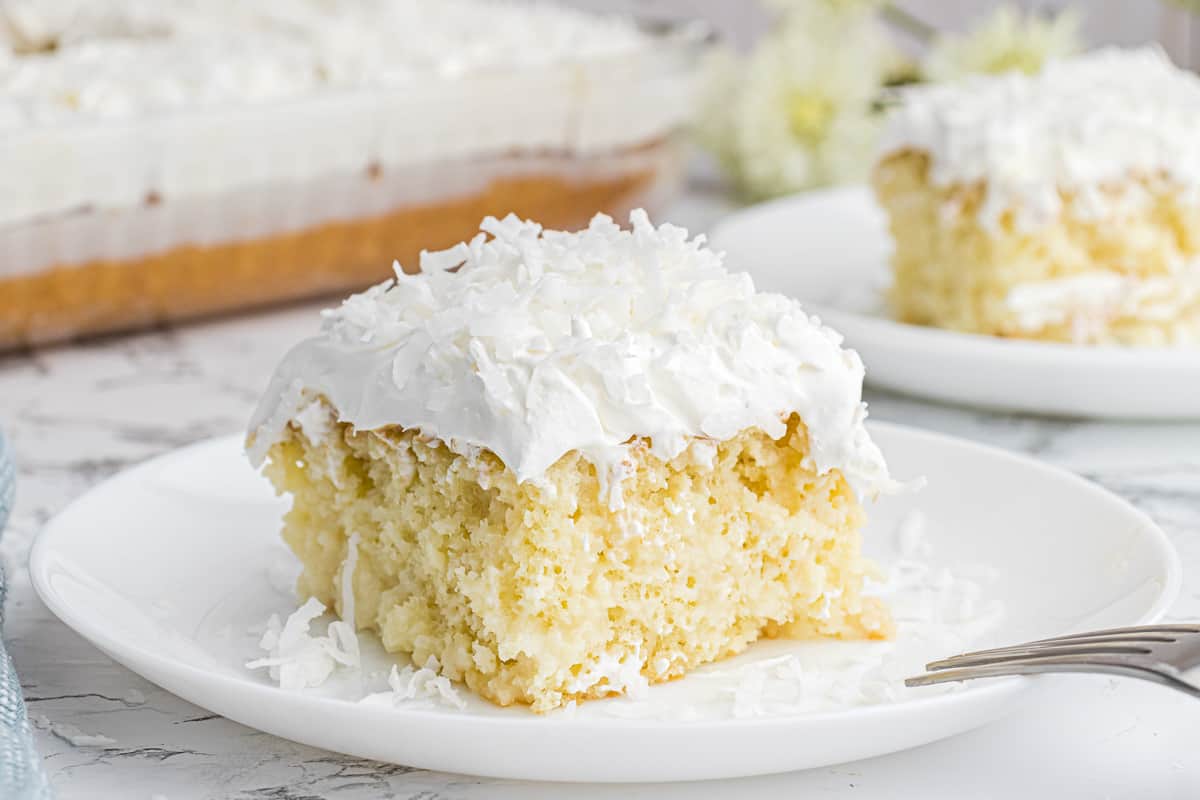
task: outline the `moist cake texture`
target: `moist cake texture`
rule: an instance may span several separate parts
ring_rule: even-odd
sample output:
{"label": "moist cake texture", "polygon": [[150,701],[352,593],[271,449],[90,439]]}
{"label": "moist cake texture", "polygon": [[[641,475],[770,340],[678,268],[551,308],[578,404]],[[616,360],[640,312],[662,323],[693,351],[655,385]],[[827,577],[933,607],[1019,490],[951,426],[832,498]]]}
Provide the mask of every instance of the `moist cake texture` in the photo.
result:
{"label": "moist cake texture", "polygon": [[908,92],[891,118],[873,180],[876,195],[887,213],[894,244],[892,306],[900,320],[966,332],[1088,344],[1169,345],[1200,343],[1200,138],[1200,78],[1175,68],[1159,50],[1105,50],[1050,65],[1039,75],[1014,74],[977,78]]}
{"label": "moist cake texture", "polygon": [[281,364],[251,424],[248,446],[278,490],[293,497],[282,536],[304,565],[298,591],[342,612],[345,565],[352,565],[354,626],[377,632],[387,650],[439,664],[442,673],[498,704],[522,703],[542,712],[579,700],[632,692],[736,652],[763,636],[885,638],[892,629],[886,609],[863,591],[871,567],[861,554],[862,496],[891,485],[882,457],[863,426],[862,362],[789,298],[756,292],[748,276],[727,272],[718,256],[674,226],[655,227],[637,211],[627,232],[602,215],[577,235],[546,230],[515,218],[486,220],[473,241],[423,257],[422,271],[353,297],[327,316],[322,334],[297,346]]}

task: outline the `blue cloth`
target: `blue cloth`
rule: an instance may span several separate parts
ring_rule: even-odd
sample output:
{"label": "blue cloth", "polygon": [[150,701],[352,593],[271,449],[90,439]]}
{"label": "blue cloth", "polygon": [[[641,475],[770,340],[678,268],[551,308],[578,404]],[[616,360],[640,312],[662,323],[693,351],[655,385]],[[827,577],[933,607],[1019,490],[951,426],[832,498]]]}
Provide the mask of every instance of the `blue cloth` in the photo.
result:
{"label": "blue cloth", "polygon": [[[4,606],[6,583],[2,564],[0,564],[0,798],[7,800],[48,800],[52,795],[34,745],[19,680],[4,645],[3,638]],[[0,433],[0,537],[12,507],[15,485],[15,469],[2,433]]]}

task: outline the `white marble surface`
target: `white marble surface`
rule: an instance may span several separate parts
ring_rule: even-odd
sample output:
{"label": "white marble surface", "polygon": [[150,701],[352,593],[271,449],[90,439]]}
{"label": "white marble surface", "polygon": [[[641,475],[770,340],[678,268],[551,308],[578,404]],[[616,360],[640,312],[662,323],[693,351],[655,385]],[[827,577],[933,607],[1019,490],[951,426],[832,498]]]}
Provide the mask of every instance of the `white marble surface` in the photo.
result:
{"label": "white marble surface", "polygon": [[[499,782],[365,762],[283,741],[211,715],[148,683],[113,662],[54,619],[34,595],[24,568],[29,543],[46,520],[82,491],[128,465],[194,440],[241,430],[274,362],[289,344],[316,325],[315,305],[0,360],[0,424],[7,426],[17,455],[19,482],[15,514],[0,548],[13,583],[6,634],[39,729],[38,742],[60,798],[274,798],[404,798],[426,800],[522,798],[916,797],[965,799],[1003,797],[1109,798],[1192,798],[1200,796],[1200,704],[1153,686],[1096,678],[1049,679],[1005,720],[965,736],[892,756],[822,770],[738,781],[627,787],[592,787]],[[1172,537],[1185,563],[1184,589],[1170,617],[1200,619],[1200,421],[1193,424],[1111,423],[1017,417],[935,405],[873,392],[869,396],[873,417],[922,426],[1034,455],[1094,479],[1150,514]],[[701,228],[719,208],[694,197],[671,216]],[[68,726],[115,740],[107,747],[71,745]]]}

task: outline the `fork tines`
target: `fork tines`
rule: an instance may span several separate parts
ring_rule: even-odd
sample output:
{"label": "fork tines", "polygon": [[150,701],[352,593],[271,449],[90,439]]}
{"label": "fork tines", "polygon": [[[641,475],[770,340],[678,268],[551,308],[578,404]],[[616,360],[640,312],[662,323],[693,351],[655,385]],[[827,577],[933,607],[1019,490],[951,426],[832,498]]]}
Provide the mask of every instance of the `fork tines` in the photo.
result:
{"label": "fork tines", "polygon": [[1116,628],[1070,634],[1034,641],[1029,644],[1040,644],[1085,638],[1089,639],[1133,637],[1138,637],[1146,635],[1157,635],[1173,637],[1183,634],[1189,634],[1200,633],[1200,624],[1192,623],[1188,624],[1163,624]]}
{"label": "fork tines", "polygon": [[970,652],[926,664],[928,673],[906,680],[907,686],[918,686],[977,678],[1035,674],[1049,672],[1096,672],[1148,679],[1200,697],[1200,690],[1179,678],[1179,671],[1200,663],[1200,624],[1161,624],[1076,633],[1010,646]]}

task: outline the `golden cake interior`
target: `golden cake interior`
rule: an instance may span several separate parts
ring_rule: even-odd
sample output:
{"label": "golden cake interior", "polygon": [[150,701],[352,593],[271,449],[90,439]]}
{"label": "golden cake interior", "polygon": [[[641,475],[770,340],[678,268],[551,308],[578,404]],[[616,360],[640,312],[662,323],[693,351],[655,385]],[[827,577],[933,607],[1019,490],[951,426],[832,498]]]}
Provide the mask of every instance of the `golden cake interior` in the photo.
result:
{"label": "golden cake interior", "polygon": [[861,507],[839,471],[816,474],[809,461],[806,428],[795,415],[778,441],[753,428],[723,442],[700,441],[669,462],[653,456],[645,442],[634,443],[622,487],[623,507],[615,511],[592,464],[573,450],[553,465],[541,481],[521,483],[490,451],[458,453],[436,440],[396,427],[361,432],[338,422],[325,406],[329,425],[312,441],[294,422],[270,450],[266,473],[279,491],[293,496],[282,536],[304,565],[298,591],[340,611],[340,575],[353,535],[359,551],[353,581],[356,628],[376,631],[388,651],[410,655],[418,664],[435,655],[444,673],[499,705],[528,704],[539,713],[579,700],[623,692],[638,683],[668,681],[701,664],[742,651],[759,637],[887,638],[893,628],[883,603],[861,591],[869,566],[860,553]]}
{"label": "golden cake interior", "polygon": [[1103,319],[1066,319],[1032,328],[1023,325],[1008,303],[1009,293],[1019,285],[1099,273],[1142,279],[1170,277],[1178,265],[1200,258],[1200,208],[1180,202],[1178,190],[1159,176],[1145,176],[1106,191],[1138,196],[1140,202],[1114,205],[1123,209],[1118,217],[1088,215],[1079,197],[1063,192],[1061,213],[1049,223],[1028,230],[1017,224],[1016,209],[1007,211],[995,226],[981,226],[977,214],[986,194],[985,184],[938,186],[930,182],[930,158],[924,153],[907,149],[883,159],[872,176],[876,196],[887,213],[895,247],[890,304],[899,320],[965,332],[1053,341],[1126,344],[1166,344],[1200,334],[1200,301],[1174,316],[1151,318],[1115,312]]}

